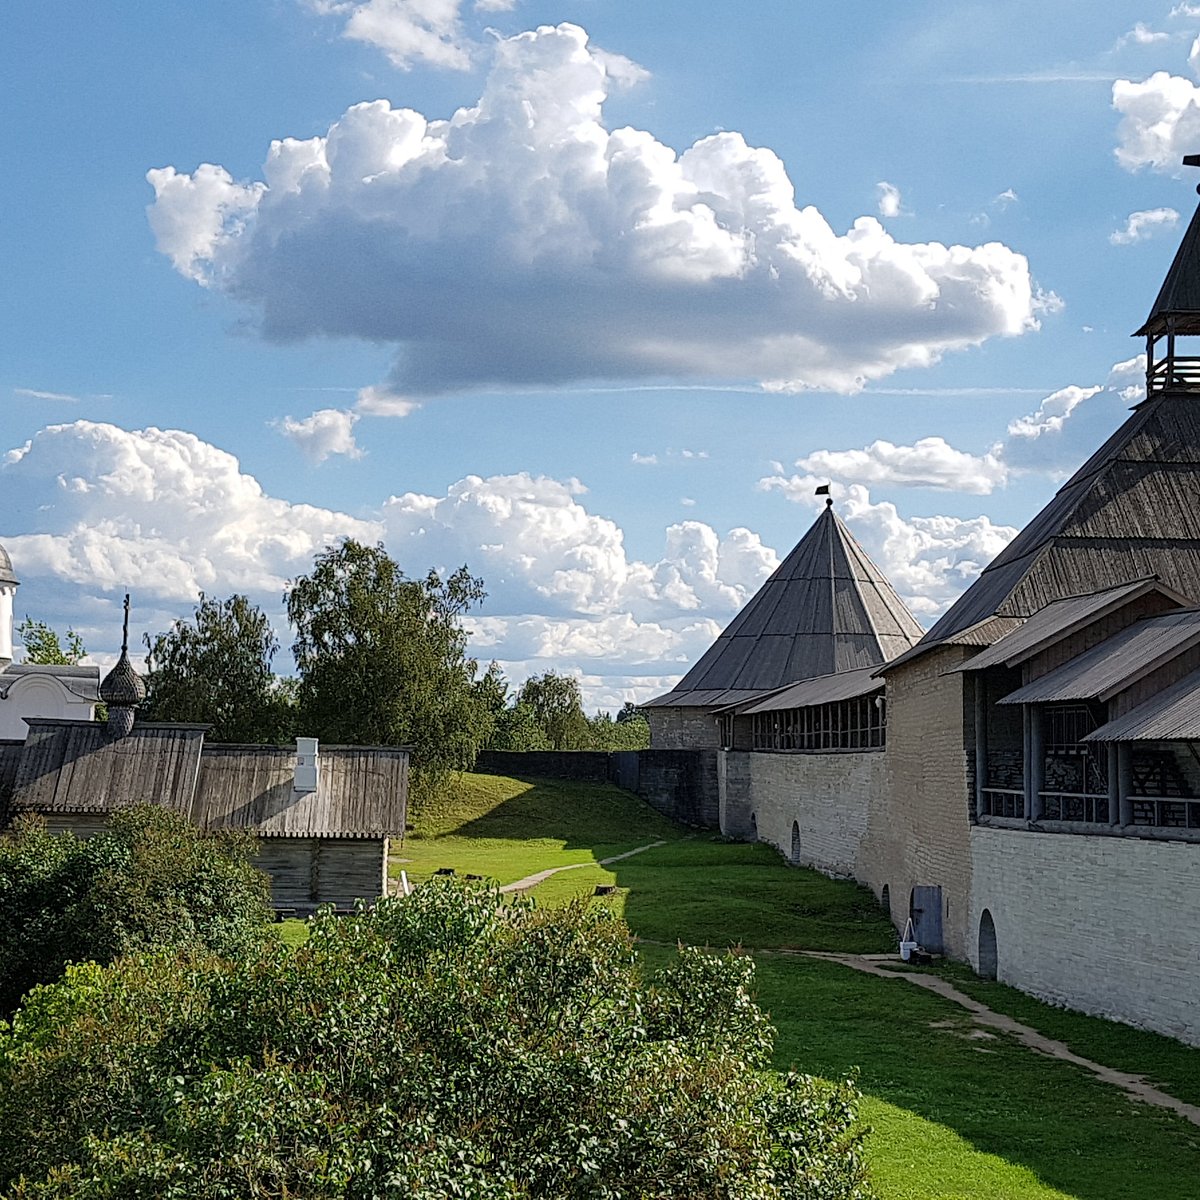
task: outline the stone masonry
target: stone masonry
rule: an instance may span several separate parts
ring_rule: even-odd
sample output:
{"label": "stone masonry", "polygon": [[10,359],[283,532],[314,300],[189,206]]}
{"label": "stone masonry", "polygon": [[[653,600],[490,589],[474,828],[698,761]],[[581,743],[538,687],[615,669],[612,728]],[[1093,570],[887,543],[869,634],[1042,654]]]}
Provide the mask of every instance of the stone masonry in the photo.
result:
{"label": "stone masonry", "polygon": [[1200,844],[1096,835],[1051,834],[976,826],[970,831],[971,877],[969,960],[978,969],[980,920],[986,908],[995,925],[999,980],[1042,998],[1093,1014],[1137,1024],[1200,1046],[1200,887]]}
{"label": "stone masonry", "polygon": [[887,886],[893,923],[902,928],[907,917],[911,889],[919,885],[942,887],[944,949],[953,957],[968,957],[968,914],[971,875],[969,798],[973,787],[973,702],[964,685],[964,675],[952,672],[971,652],[971,648],[949,645],[936,648],[886,673],[888,719],[885,782],[871,806],[867,829],[860,856],[860,880],[869,884],[878,896]]}

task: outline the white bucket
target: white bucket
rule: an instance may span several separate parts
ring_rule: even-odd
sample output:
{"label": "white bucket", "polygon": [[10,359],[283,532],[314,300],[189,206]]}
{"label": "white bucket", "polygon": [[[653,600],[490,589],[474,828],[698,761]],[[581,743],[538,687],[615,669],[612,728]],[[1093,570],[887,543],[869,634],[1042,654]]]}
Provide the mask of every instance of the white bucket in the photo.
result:
{"label": "white bucket", "polygon": [[909,963],[912,953],[918,949],[919,945],[916,941],[902,940],[899,944],[899,952],[901,960]]}

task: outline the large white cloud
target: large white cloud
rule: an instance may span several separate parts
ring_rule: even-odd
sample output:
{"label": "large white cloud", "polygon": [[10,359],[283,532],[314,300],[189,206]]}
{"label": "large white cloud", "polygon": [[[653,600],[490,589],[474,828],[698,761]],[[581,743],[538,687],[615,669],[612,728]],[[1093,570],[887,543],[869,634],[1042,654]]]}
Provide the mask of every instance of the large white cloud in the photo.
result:
{"label": "large white cloud", "polygon": [[782,389],[817,386],[849,391],[899,368],[930,364],[947,352],[1034,327],[1037,301],[1025,257],[996,242],[973,247],[898,243],[875,218],[862,217],[840,236],[813,206],[799,207],[784,165],[770,149],[750,147],[736,131],[709,136],[679,154],[644,131],[606,128],[601,107],[614,80],[628,80],[631,66],[590,47],[581,28],[561,24],[496,42],[491,71],[478,104],[438,121],[381,100],[352,107],[320,137],[272,142],[261,182],[236,182],[221,167],[203,166],[189,176],[168,167],[147,174],[157,194],[149,212],[159,247],[181,273],[221,290],[256,314],[264,337],[280,340],[335,334],[393,343],[398,352],[388,394],[404,398],[484,385],[548,385],[593,378],[754,379]]}
{"label": "large white cloud", "polygon": [[1161,70],[1140,83],[1120,78],[1113,83],[1112,105],[1121,116],[1117,131],[1116,159],[1127,170],[1145,168],[1172,173],[1178,170],[1183,156],[1195,152],[1200,140],[1200,88],[1189,80]]}
{"label": "large white cloud", "polygon": [[254,478],[242,472],[237,458],[186,432],[153,428],[135,431],[83,420],[44,428],[24,446],[9,452],[0,464],[0,508],[9,522],[22,518],[27,531],[5,538],[6,546],[25,572],[48,574],[84,587],[107,591],[131,586],[158,599],[190,600],[200,591],[248,591],[257,594],[281,592],[286,580],[309,567],[313,553],[343,535],[376,540],[382,528],[378,523],[268,496]]}
{"label": "large white cloud", "polygon": [[104,658],[120,628],[112,600],[125,588],[134,590],[140,627],[155,631],[189,610],[200,590],[219,595],[244,590],[269,611],[283,644],[289,642],[280,599],[287,580],[309,570],[315,553],[344,536],[384,543],[411,575],[467,563],[489,589],[487,604],[472,618],[473,650],[484,661],[497,657],[516,683],[535,670],[565,669],[621,681],[599,694],[646,698],[660,689],[661,679],[682,674],[779,562],[776,554],[747,529],[735,529],[723,537],[701,522],[687,521],[665,529],[662,557],[646,562],[628,556],[620,527],[583,507],[583,485],[524,474],[460,480],[439,496],[411,493],[387,499],[364,518],[269,496],[234,456],[180,430],[124,430],[111,425],[79,421],[47,428],[0,460],[0,509],[7,517],[0,534],[25,582],[20,600],[37,616],[84,630],[89,646]]}
{"label": "large white cloud", "polygon": [[[937,435],[917,439],[912,445],[897,445],[881,439],[859,449],[813,451],[795,461],[803,473],[794,484],[784,479],[781,466],[772,482],[792,494],[820,478],[885,487],[918,487],[985,495],[1008,485],[1015,475],[1034,473],[1056,477],[1067,474],[1120,417],[1120,404],[1138,401],[1144,393],[1144,355],[1113,365],[1105,384],[1085,387],[1070,385],[1047,395],[1033,412],[1011,419],[1004,434],[985,451],[977,454],[958,449]],[[1104,393],[1108,402],[1097,407],[1092,421],[1078,421],[1085,403]],[[1063,436],[1073,418],[1079,428]]]}
{"label": "large white cloud", "polygon": [[878,484],[925,487],[981,494],[986,494],[1007,482],[1008,467],[994,450],[978,456],[955,449],[938,435],[917,440],[912,446],[897,445],[884,440],[877,440],[861,450],[830,451],[820,450],[798,460],[797,465],[810,474],[855,480],[867,485]]}

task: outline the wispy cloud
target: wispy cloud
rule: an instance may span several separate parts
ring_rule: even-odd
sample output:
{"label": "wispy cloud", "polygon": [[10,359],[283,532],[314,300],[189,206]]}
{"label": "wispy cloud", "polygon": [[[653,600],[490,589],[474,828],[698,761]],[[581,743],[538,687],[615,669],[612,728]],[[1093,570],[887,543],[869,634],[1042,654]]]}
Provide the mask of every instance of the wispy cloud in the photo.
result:
{"label": "wispy cloud", "polygon": [[44,390],[18,387],[11,389],[15,395],[27,398],[49,401],[78,403],[80,398],[74,395]]}
{"label": "wispy cloud", "polygon": [[1180,214],[1174,209],[1164,207],[1150,210],[1141,210],[1129,214],[1125,227],[1110,234],[1109,240],[1112,245],[1124,245],[1133,244],[1147,240],[1156,233],[1173,229],[1178,223]]}

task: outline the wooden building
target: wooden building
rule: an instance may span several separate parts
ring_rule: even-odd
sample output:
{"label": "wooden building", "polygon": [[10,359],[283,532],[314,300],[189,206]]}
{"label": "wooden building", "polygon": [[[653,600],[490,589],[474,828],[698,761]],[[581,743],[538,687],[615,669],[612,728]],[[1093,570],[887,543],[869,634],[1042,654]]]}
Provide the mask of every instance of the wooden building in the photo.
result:
{"label": "wooden building", "polygon": [[102,828],[113,810],[136,804],[156,804],[176,810],[205,830],[244,829],[260,839],[259,865],[270,877],[275,907],[305,912],[328,902],[342,908],[386,894],[389,839],[404,835],[408,785],[409,751],[393,747],[317,746],[315,739],[300,739],[297,747],[207,744],[205,725],[139,724],[119,738],[101,723],[32,719],[26,742],[0,744],[0,789],[9,779],[11,816],[27,812],[41,813],[52,830],[87,836]]}

